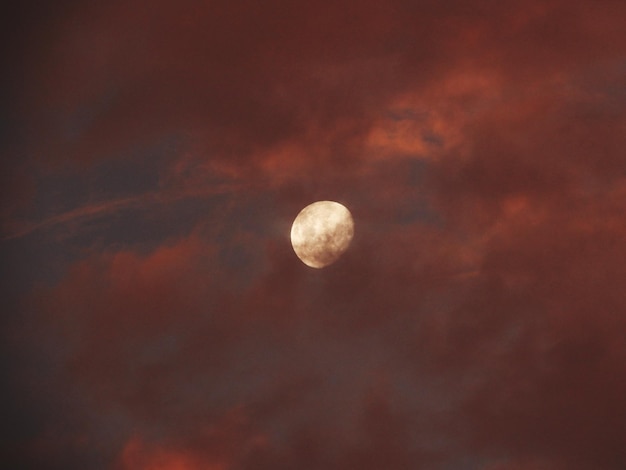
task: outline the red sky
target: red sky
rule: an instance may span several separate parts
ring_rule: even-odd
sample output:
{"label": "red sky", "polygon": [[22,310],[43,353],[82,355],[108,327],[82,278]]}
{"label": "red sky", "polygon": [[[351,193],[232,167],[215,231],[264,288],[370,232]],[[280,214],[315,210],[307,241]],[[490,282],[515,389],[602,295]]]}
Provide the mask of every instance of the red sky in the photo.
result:
{"label": "red sky", "polygon": [[[626,3],[617,0],[435,1],[265,1],[137,0],[36,2],[22,1],[4,16],[1,127],[0,255],[2,259],[2,468],[148,470],[624,470],[626,463],[626,79]],[[288,239],[290,224],[301,208],[319,199],[340,201],[353,212],[356,238],[339,262],[319,271],[298,261]]]}

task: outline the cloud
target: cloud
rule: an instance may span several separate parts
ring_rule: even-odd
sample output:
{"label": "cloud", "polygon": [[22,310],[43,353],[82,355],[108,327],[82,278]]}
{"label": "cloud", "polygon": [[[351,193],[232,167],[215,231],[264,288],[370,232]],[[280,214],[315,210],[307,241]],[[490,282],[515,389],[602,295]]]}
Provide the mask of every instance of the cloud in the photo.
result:
{"label": "cloud", "polygon": [[201,198],[232,192],[237,188],[233,185],[214,185],[208,188],[201,189],[189,187],[183,190],[176,190],[172,191],[164,190],[147,193],[136,196],[127,197],[90,204],[57,215],[51,216],[41,222],[16,224],[14,228],[5,235],[4,240],[23,237],[37,231],[68,225],[72,225],[75,231],[77,226],[98,218],[110,217],[125,211],[144,211],[158,205],[165,205],[188,199]]}
{"label": "cloud", "polygon": [[168,445],[145,443],[140,436],[131,437],[125,445],[115,468],[122,470],[126,469],[151,470],[167,470],[171,469],[192,470],[206,469],[213,470],[223,470],[231,468],[232,461],[240,455],[246,452],[245,448],[253,449],[265,446],[263,436],[251,436],[246,429],[245,418],[238,410],[233,410],[217,424],[202,430],[195,439],[198,446],[189,447],[189,443],[177,444],[173,442]]}
{"label": "cloud", "polygon": [[[48,27],[45,39],[54,46],[42,48],[44,41],[33,44],[29,62],[23,66],[26,79],[18,110],[45,126],[37,129],[46,136],[43,161],[93,161],[119,153],[119,149],[165,134],[186,135],[203,142],[212,155],[243,158],[257,150],[311,134],[314,139],[328,139],[341,150],[342,140],[363,136],[390,100],[407,91],[415,92],[454,75],[461,76],[484,70],[518,84],[576,72],[594,62],[608,61],[617,54],[622,32],[615,22],[620,8],[617,2],[604,2],[590,12],[564,2],[508,2],[493,8],[483,4],[469,10],[463,2],[448,4],[445,9],[429,1],[414,6],[401,1],[385,5],[363,4],[356,13],[350,2],[330,2],[310,7],[275,1],[261,7],[244,2],[203,5],[189,0],[173,6],[164,2],[150,3],[150,14],[145,14],[147,5],[138,0],[133,2],[113,2],[106,6],[80,5]],[[48,103],[46,113],[54,118],[45,118],[42,102]],[[43,88],[38,77],[48,77]]]}
{"label": "cloud", "polygon": [[[64,344],[64,355],[58,373],[66,387],[91,397],[101,420],[114,411],[134,423],[135,432],[157,442],[176,438],[195,452],[198,426],[210,426],[231,410],[240,408],[254,435],[263,435],[277,455],[291,455],[290,442],[303,431],[335,436],[344,459],[362,461],[368,451],[353,446],[341,432],[366,426],[364,440],[376,424],[360,424],[359,416],[369,408],[369,389],[378,379],[371,376],[394,356],[391,337],[379,337],[380,345],[366,353],[364,338],[377,338],[380,327],[392,335],[420,303],[420,289],[411,295],[402,288],[408,281],[419,285],[420,269],[435,269],[436,260],[424,262],[428,268],[403,263],[391,246],[381,259],[367,255],[369,240],[326,276],[318,276],[300,263],[284,241],[252,238],[245,242],[268,256],[264,267],[248,284],[235,281],[246,273],[220,268],[220,259],[236,239],[215,244],[200,233],[142,256],[130,251],[95,255],[74,265],[61,285],[38,292],[36,306],[38,323],[49,325],[37,334],[52,335]],[[383,450],[391,444],[386,440],[375,443]],[[406,459],[423,451],[407,449]],[[320,459],[330,458],[321,443]],[[146,465],[150,466],[152,451],[147,450]],[[165,453],[174,460],[178,448]],[[301,458],[297,453],[288,458],[296,462]],[[125,439],[123,432],[116,441]]]}
{"label": "cloud", "polygon": [[[88,468],[92,462],[119,469],[427,468],[618,469],[624,462],[624,328],[624,174],[623,3],[603,0],[591,6],[561,1],[479,3],[453,2],[327,2],[305,5],[288,2],[135,2],[69,5],[28,38],[10,77],[25,76],[10,104],[23,132],[11,141],[10,156],[28,155],[24,168],[35,168],[28,178],[9,163],[12,202],[2,216],[15,247],[46,240],[52,228],[70,234],[44,246],[60,255],[55,279],[32,280],[10,323],[8,350],[19,355],[8,371],[27,425],[10,456],[17,461],[46,460],[51,468]],[[288,226],[301,208],[317,199],[334,199],[350,208],[356,221],[354,244],[336,264],[318,272],[301,265],[289,246]],[[163,159],[141,150],[169,140]],[[96,219],[98,236],[77,233]],[[126,159],[133,164],[110,170],[107,163]],[[131,220],[146,230],[133,238]],[[73,185],[83,179],[91,181],[79,192]],[[71,167],[72,178],[57,178]]]}

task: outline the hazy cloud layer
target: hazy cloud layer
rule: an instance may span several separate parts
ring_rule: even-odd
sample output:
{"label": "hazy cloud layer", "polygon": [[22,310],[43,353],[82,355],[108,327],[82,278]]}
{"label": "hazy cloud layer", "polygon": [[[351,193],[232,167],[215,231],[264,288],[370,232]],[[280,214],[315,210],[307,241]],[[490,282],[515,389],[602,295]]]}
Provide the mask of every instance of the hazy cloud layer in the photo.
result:
{"label": "hazy cloud layer", "polygon": [[[7,46],[2,174],[3,332],[3,375],[6,385],[3,459],[13,468],[86,468],[128,470],[397,469],[621,470],[626,462],[626,344],[622,338],[626,323],[626,163],[626,39],[623,2],[508,1],[504,2],[317,2],[133,2],[62,2],[57,9],[15,7]],[[356,224],[353,244],[337,263],[322,270],[309,269],[295,257],[288,239],[290,223],[303,206],[320,199],[337,200],[351,209]]]}

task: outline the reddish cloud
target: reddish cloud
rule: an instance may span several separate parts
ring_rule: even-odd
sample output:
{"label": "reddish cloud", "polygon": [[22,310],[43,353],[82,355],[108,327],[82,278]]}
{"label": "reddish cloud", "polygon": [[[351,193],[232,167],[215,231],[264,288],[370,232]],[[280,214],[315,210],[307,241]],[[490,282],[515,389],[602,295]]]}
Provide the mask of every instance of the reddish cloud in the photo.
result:
{"label": "reddish cloud", "polygon": [[[475,2],[329,2],[307,5],[290,2],[133,2],[98,4],[65,3],[61,13],[24,22],[7,87],[12,96],[7,113],[17,124],[7,149],[7,204],[2,205],[3,250],[8,256],[6,335],[9,424],[15,428],[8,455],[16,467],[217,470],[310,469],[620,469],[624,464],[626,375],[625,318],[625,126],[623,2]],[[319,199],[335,199],[351,209],[356,223],[353,245],[337,263],[323,270],[310,270],[299,262],[288,243],[289,225],[302,206]]]}
{"label": "reddish cloud", "polygon": [[[272,2],[261,6],[247,2],[201,4],[190,0],[171,7],[170,3],[114,2],[104,6],[80,5],[45,29],[46,37],[30,45],[30,60],[24,67],[25,78],[20,111],[45,126],[46,148],[41,147],[45,161],[69,159],[87,161],[118,155],[123,149],[165,135],[193,136],[210,156],[245,157],[258,150],[308,136],[328,142],[324,150],[335,147],[330,161],[345,157],[395,96],[408,92],[417,93],[435,83],[483,71],[503,77],[508,89],[556,78],[568,80],[571,73],[588,73],[584,69],[596,64],[602,66],[619,56],[624,37],[619,23],[620,3],[605,1],[589,11],[569,2],[507,2],[497,5],[480,4],[470,9],[463,1],[442,6],[431,1],[413,5],[397,2],[387,4],[361,3],[357,9],[349,2],[333,2],[311,6]],[[43,87],[39,76],[47,77]]]}
{"label": "reddish cloud", "polygon": [[125,445],[115,468],[122,470],[194,470],[198,469],[221,470],[231,468],[234,459],[241,455],[265,446],[264,437],[247,435],[245,417],[237,410],[233,410],[217,424],[200,431],[194,439],[196,446],[190,447],[188,443],[180,443],[172,442],[167,445],[150,444],[145,442],[138,436],[131,437]]}

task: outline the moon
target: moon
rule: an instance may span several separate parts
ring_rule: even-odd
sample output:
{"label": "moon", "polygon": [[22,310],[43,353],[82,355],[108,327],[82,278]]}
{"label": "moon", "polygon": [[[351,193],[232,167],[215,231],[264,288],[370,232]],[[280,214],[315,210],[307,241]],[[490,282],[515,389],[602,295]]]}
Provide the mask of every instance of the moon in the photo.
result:
{"label": "moon", "polygon": [[291,242],[295,253],[302,262],[310,267],[319,269],[334,263],[348,249],[354,234],[354,223],[350,211],[342,204],[332,201],[317,201],[307,206],[299,212],[293,223],[291,230]]}

